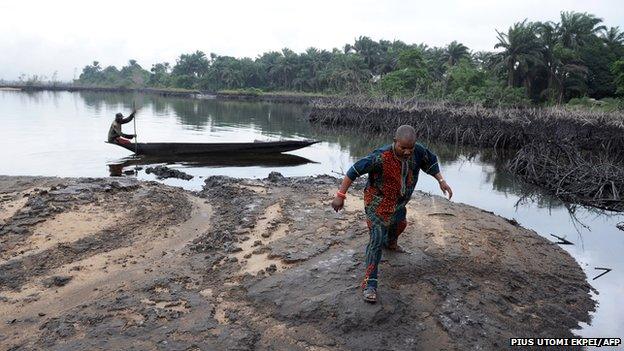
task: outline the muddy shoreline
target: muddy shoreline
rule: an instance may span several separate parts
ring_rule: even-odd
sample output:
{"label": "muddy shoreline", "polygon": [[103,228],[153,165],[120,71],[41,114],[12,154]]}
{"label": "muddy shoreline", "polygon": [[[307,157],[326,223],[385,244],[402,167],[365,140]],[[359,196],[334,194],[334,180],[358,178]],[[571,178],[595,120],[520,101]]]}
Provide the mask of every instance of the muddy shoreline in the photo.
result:
{"label": "muddy shoreline", "polygon": [[408,226],[400,241],[410,254],[383,253],[380,277],[380,301],[374,306],[361,301],[358,286],[364,270],[363,258],[367,237],[361,198],[362,183],[356,183],[343,211],[336,214],[328,207],[339,180],[328,176],[288,178],[275,174],[264,180],[236,179],[218,176],[208,178],[202,191],[194,192],[130,178],[53,178],[0,176],[0,315],[0,347],[9,350],[65,349],[260,350],[371,350],[378,349],[401,350],[497,350],[507,347],[509,337],[570,337],[580,321],[590,322],[589,312],[595,309],[586,275],[568,253],[538,234],[505,219],[473,207],[450,202],[438,196],[417,192],[408,207]]}

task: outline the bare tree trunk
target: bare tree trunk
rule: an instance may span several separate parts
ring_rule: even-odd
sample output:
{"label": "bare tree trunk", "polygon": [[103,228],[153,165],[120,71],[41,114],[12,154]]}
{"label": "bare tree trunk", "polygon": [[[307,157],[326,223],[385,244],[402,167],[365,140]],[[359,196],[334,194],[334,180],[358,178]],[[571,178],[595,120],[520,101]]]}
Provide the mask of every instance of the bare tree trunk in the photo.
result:
{"label": "bare tree trunk", "polygon": [[512,60],[508,66],[508,85],[509,87],[513,87],[514,85],[514,76],[515,72],[514,67],[514,63]]}

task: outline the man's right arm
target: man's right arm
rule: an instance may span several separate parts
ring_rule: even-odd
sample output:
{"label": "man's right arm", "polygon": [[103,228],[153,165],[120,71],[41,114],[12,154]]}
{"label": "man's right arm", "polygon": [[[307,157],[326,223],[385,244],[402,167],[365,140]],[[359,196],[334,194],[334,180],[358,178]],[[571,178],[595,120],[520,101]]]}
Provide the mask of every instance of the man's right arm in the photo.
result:
{"label": "man's right arm", "polygon": [[336,212],[343,208],[344,204],[344,199],[346,198],[346,194],[353,181],[358,177],[378,169],[381,162],[380,154],[376,152],[373,152],[355,163],[349,168],[333,201],[332,202],[332,207]]}
{"label": "man's right arm", "polygon": [[343,180],[337,193],[332,202],[332,206],[333,208],[336,212],[343,208],[344,204],[344,199],[346,198],[346,194],[348,190],[352,183],[351,177],[350,179],[349,176],[345,176]]}

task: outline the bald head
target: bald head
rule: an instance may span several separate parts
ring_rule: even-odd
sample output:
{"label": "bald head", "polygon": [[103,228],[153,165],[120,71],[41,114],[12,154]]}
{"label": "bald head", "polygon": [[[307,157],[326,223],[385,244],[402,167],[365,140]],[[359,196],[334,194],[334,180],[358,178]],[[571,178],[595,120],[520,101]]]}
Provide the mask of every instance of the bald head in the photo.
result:
{"label": "bald head", "polygon": [[394,137],[395,141],[403,141],[409,143],[414,144],[416,140],[416,133],[414,129],[414,128],[409,125],[401,125],[401,126],[397,128],[396,132]]}
{"label": "bald head", "polygon": [[415,131],[411,126],[407,125],[403,125],[396,129],[393,146],[393,150],[396,156],[404,159],[408,158],[412,155],[414,148],[416,140],[416,135]]}

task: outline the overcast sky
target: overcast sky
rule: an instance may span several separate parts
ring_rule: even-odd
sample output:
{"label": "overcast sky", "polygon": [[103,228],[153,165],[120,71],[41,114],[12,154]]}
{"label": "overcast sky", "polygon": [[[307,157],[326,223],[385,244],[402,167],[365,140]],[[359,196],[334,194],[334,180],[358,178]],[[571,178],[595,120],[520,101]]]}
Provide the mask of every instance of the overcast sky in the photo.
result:
{"label": "overcast sky", "polygon": [[120,67],[132,58],[148,70],[152,63],[166,61],[174,64],[179,54],[201,50],[222,55],[255,57],[262,52],[288,47],[299,53],[311,46],[323,49],[341,48],[361,35],[378,39],[399,39],[409,43],[425,43],[431,46],[442,46],[456,39],[474,50],[492,50],[496,40],[495,29],[506,30],[512,23],[524,20],[558,20],[560,10],[590,12],[603,19],[606,25],[624,27],[624,0],[529,0],[503,1],[499,0],[447,1],[371,1],[317,0],[308,2],[263,0],[259,1],[104,1],[100,2],[82,1],[38,1],[22,0],[0,2],[0,79],[16,79],[21,73],[51,76],[57,70],[59,80],[69,80],[80,74],[83,66],[97,59],[102,66],[113,65]]}

